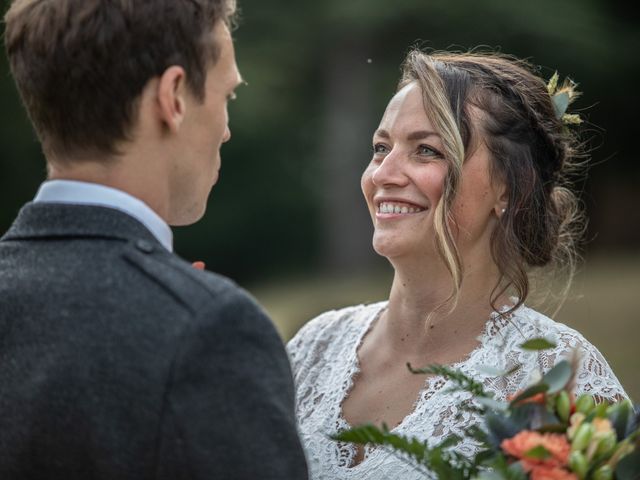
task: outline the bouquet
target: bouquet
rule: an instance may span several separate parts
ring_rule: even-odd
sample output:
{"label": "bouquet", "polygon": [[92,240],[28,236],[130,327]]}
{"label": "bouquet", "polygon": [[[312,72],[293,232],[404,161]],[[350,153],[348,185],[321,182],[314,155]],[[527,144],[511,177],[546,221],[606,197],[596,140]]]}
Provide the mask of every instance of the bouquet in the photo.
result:
{"label": "bouquet", "polygon": [[[485,390],[483,385],[458,371],[443,366],[433,365],[423,369],[414,369],[408,364],[408,368],[415,374],[437,374],[453,381],[455,389],[471,392],[473,403],[461,407],[478,412],[481,421],[466,431],[465,435],[471,438],[479,447],[474,457],[468,459],[453,448],[464,439],[453,434],[434,447],[429,447],[427,443],[390,432],[385,424],[380,429],[372,425],[364,425],[340,432],[332,437],[336,440],[362,444],[373,444],[391,450],[412,462],[416,468],[444,480],[640,480],[640,414],[628,400],[611,403],[587,395],[573,396],[572,385],[577,363],[575,354],[573,360],[562,360],[537,382],[503,402],[494,399],[492,393]],[[540,350],[556,346],[544,339],[533,339],[521,345],[523,349]],[[519,367],[506,372],[494,372],[498,375],[512,375]]]}

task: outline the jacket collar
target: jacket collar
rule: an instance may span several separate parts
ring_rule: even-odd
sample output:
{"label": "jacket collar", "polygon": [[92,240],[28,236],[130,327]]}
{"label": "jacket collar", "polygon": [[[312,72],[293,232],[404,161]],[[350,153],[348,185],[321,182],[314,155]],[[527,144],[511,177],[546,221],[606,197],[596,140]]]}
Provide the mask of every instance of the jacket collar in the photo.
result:
{"label": "jacket collar", "polygon": [[123,240],[145,240],[151,242],[155,245],[161,245],[155,237],[141,222],[122,212],[111,208],[99,206],[65,204],[59,203],[27,203],[20,211],[17,218],[4,236],[0,240],[5,241],[42,238],[109,238]]}

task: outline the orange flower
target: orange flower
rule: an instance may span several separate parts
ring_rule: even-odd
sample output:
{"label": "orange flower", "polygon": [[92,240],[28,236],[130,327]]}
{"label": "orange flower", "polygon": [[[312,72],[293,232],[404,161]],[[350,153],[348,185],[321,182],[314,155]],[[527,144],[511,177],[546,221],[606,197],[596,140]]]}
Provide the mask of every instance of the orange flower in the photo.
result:
{"label": "orange flower", "polygon": [[573,473],[566,470],[562,468],[556,467],[549,467],[541,465],[537,465],[532,468],[530,472],[530,480],[578,480],[578,477]]}
{"label": "orange flower", "polygon": [[[526,430],[509,439],[503,440],[501,447],[506,453],[522,460],[523,466],[531,469],[536,466],[555,467],[559,467],[567,465],[570,451],[570,445],[564,435],[548,433],[543,434],[533,431]],[[527,457],[526,453],[538,446],[542,446],[550,453],[550,457],[542,459]]]}

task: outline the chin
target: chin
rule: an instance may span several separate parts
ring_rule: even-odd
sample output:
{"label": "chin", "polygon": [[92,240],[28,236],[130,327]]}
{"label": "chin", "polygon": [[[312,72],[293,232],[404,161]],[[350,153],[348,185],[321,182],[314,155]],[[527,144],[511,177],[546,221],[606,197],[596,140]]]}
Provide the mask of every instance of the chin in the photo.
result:
{"label": "chin", "polygon": [[374,235],[373,241],[372,243],[374,251],[379,255],[388,258],[392,258],[401,255],[407,251],[405,243],[400,239]]}
{"label": "chin", "polygon": [[184,210],[172,217],[168,223],[172,226],[186,226],[191,225],[197,222],[204,216],[206,209],[206,201],[201,204],[194,205]]}
{"label": "chin", "polygon": [[435,244],[426,239],[410,238],[406,236],[392,235],[374,235],[372,245],[375,252],[379,255],[388,259],[411,258],[417,259],[439,255],[435,246]]}

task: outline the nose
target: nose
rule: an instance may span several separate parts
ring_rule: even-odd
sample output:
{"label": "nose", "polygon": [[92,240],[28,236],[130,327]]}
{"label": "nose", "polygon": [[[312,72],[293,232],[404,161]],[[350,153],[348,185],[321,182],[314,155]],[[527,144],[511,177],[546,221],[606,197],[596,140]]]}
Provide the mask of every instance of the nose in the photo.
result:
{"label": "nose", "polygon": [[225,128],[225,132],[222,139],[222,143],[225,143],[229,141],[231,137],[231,133],[229,128],[227,125]]}
{"label": "nose", "polygon": [[372,175],[373,184],[379,187],[388,186],[403,186],[408,183],[408,179],[403,170],[403,163],[399,154],[393,150],[387,154],[374,171]]}

